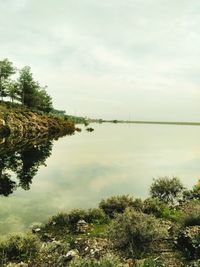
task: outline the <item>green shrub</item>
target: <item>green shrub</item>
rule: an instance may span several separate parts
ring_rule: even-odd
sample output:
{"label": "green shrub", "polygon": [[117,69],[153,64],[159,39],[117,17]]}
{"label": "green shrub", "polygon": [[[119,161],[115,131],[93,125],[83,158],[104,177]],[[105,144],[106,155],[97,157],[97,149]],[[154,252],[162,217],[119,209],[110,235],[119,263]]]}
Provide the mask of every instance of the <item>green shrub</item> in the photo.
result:
{"label": "green shrub", "polygon": [[73,230],[75,229],[77,224],[79,220],[84,220],[88,223],[102,223],[107,221],[107,217],[103,211],[104,210],[98,209],[91,209],[87,210],[81,209],[75,209],[68,213],[59,213],[58,215],[54,216],[50,219],[50,225],[52,221],[59,225],[66,225]]}
{"label": "green shrub", "polygon": [[194,186],[192,190],[184,190],[183,193],[183,202],[187,202],[193,200],[200,200],[200,190],[198,186]]}
{"label": "green shrub", "polygon": [[159,199],[155,198],[149,198],[144,201],[144,203],[143,212],[147,214],[152,214],[156,217],[159,218],[163,218],[175,221],[177,221],[180,219],[181,213],[174,208],[171,207],[165,203],[161,202]]}
{"label": "green shrub", "polygon": [[128,267],[128,265],[122,264],[119,259],[119,258],[113,255],[110,254],[103,257],[98,260],[94,259],[88,259],[84,258],[80,259],[77,259],[70,264],[69,267]]}
{"label": "green shrub", "polygon": [[164,265],[163,260],[158,258],[154,259],[155,258],[148,258],[146,259],[137,261],[135,265],[135,267],[163,267],[167,265]]}
{"label": "green shrub", "polygon": [[178,234],[177,241],[180,248],[185,252],[186,256],[190,259],[200,259],[200,226],[189,226],[180,231],[180,233]]}
{"label": "green shrub", "polygon": [[85,218],[86,221],[90,223],[90,222],[94,222],[103,223],[108,221],[108,218],[102,209],[96,208],[92,208],[94,209],[89,209],[87,213],[87,218]]}
{"label": "green shrub", "polygon": [[164,208],[162,213],[161,218],[163,218],[174,221],[179,222],[181,219],[182,214],[181,212],[177,210],[172,208],[167,207],[165,208]]}
{"label": "green shrub", "polygon": [[196,226],[194,225],[200,226],[200,202],[191,202],[187,204],[187,209],[183,212],[181,220],[182,224],[186,227],[187,226]]}
{"label": "green shrub", "polygon": [[155,179],[150,188],[150,194],[152,198],[157,198],[161,201],[166,202],[164,203],[174,204],[174,202],[179,200],[182,195],[184,188],[179,178],[175,177],[170,178],[168,177],[161,177],[157,179]]}
{"label": "green shrub", "polygon": [[143,212],[147,214],[152,214],[156,216],[157,217],[162,217],[163,212],[164,210],[167,206],[166,204],[162,202],[157,198],[148,198],[144,201],[143,208]]}
{"label": "green shrub", "polygon": [[155,240],[165,237],[167,234],[167,230],[162,226],[160,224],[159,220],[154,217],[154,216],[135,211],[134,209],[127,209],[123,214],[119,214],[113,221],[109,229],[109,235],[114,244],[114,246],[125,251],[129,256],[135,256],[139,255],[146,250],[148,250],[150,243]]}
{"label": "green shrub", "polygon": [[127,207],[132,207],[132,206],[134,202],[133,198],[127,195],[123,195],[121,196],[114,196],[107,199],[101,201],[99,205],[99,209],[100,207],[109,217],[113,218],[116,213],[123,213]]}
{"label": "green shrub", "polygon": [[144,202],[139,198],[135,198],[137,199],[133,200],[132,204],[131,202],[131,207],[132,207],[137,211],[143,211],[144,207]]}
{"label": "green shrub", "polygon": [[10,261],[26,261],[34,259],[37,255],[39,251],[39,241],[37,237],[31,234],[26,234],[28,235],[14,235],[9,237],[6,241],[2,241],[0,244],[0,259],[4,259],[5,262]]}

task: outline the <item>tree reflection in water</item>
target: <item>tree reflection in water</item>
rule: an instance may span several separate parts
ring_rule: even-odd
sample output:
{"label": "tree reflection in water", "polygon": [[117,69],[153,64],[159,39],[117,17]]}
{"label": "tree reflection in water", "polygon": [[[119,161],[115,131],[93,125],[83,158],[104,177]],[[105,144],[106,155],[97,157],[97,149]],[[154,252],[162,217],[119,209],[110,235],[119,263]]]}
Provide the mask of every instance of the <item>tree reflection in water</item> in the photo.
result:
{"label": "tree reflection in water", "polygon": [[[38,170],[41,165],[45,165],[46,159],[51,155],[52,147],[52,141],[50,140],[42,144],[37,145],[29,144],[29,145],[19,149],[16,151],[10,153],[10,155],[7,150],[5,154],[0,155],[0,195],[7,196],[11,195],[19,186],[25,190],[29,190],[32,182],[33,177],[36,175]],[[16,181],[13,181],[12,178],[11,173],[14,173],[16,176]]]}

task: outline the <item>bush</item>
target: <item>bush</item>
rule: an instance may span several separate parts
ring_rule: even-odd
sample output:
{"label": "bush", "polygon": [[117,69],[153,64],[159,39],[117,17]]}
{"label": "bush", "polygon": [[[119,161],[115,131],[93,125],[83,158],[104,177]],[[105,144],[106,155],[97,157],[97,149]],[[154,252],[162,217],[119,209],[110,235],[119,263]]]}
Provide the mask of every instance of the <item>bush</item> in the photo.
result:
{"label": "bush", "polygon": [[78,259],[72,262],[69,266],[70,267],[129,267],[126,265],[121,263],[118,257],[117,257],[113,255],[109,254],[98,260],[94,259]]}
{"label": "bush", "polygon": [[187,227],[179,233],[178,238],[177,237],[178,244],[186,254],[186,256],[190,259],[200,259],[200,226],[189,226],[191,227]]}
{"label": "bush", "polygon": [[159,200],[160,199],[154,198],[148,198],[144,201],[143,208],[143,212],[147,214],[152,214],[156,216],[157,217],[162,217],[163,212],[164,210],[167,206],[167,205]]}
{"label": "bush", "polygon": [[165,266],[163,260],[158,257],[159,258],[154,259],[156,258],[149,258],[142,260],[137,261],[135,265],[133,266],[138,267],[163,267]]}
{"label": "bush", "polygon": [[79,220],[84,220],[88,223],[102,223],[107,221],[107,217],[104,212],[100,209],[91,209],[87,210],[79,209],[75,209],[68,213],[59,213],[58,215],[54,216],[50,219],[50,225],[51,223],[51,222],[55,222],[56,224],[63,225],[68,225],[71,230],[75,230],[77,224]]}
{"label": "bush", "polygon": [[134,209],[127,209],[123,214],[119,214],[113,221],[109,229],[109,234],[110,238],[113,242],[116,247],[125,251],[130,256],[136,256],[142,252],[149,248],[150,243],[155,240],[165,237],[167,234],[167,230],[162,226],[160,224],[159,220],[154,217],[154,216],[135,211]]}
{"label": "bush", "polygon": [[39,251],[39,241],[36,236],[35,236],[31,234],[26,234],[28,235],[18,235],[10,236],[7,241],[2,241],[0,244],[0,258],[4,260],[5,262],[10,261],[26,261],[34,259],[37,255]]}
{"label": "bush", "polygon": [[131,202],[131,207],[132,207],[137,211],[143,211],[144,207],[144,203],[140,198],[136,198],[133,202],[132,204]]}
{"label": "bush", "polygon": [[152,198],[157,198],[161,201],[166,202],[164,203],[174,204],[175,201],[178,201],[181,196],[181,195],[183,192],[184,188],[182,184],[178,178],[176,177],[168,178],[170,177],[161,177],[157,179],[154,179],[154,181],[150,188],[150,194]]}
{"label": "bush", "polygon": [[192,190],[184,190],[183,195],[183,201],[188,202],[186,201],[196,200],[200,200],[200,179],[197,184],[194,186]]}
{"label": "bush", "polygon": [[124,195],[120,196],[114,196],[100,202],[99,207],[100,208],[110,217],[113,218],[116,213],[123,213],[127,207],[133,207],[131,206],[135,203],[134,202],[133,198],[127,195]]}
{"label": "bush", "polygon": [[194,225],[200,226],[200,203],[198,202],[190,202],[190,204],[189,202],[185,211],[184,211],[182,216],[181,221],[184,226],[196,226]]}

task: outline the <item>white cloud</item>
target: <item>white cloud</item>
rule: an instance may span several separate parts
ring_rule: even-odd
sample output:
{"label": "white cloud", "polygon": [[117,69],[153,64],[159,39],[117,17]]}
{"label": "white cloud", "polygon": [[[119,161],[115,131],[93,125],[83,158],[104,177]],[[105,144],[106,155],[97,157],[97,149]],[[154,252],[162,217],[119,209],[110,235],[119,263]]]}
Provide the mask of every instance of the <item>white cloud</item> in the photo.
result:
{"label": "white cloud", "polygon": [[200,53],[199,15],[200,3],[194,0],[189,1],[185,0],[170,1],[164,0],[101,0],[47,0],[10,0],[6,1],[0,0],[1,15],[0,20],[0,58],[7,57],[14,61],[17,66],[30,65],[36,77],[44,84],[49,84],[49,91],[53,96],[56,107],[79,113],[109,118],[114,117],[125,118],[129,112],[138,112],[138,118],[155,119],[199,120],[200,115],[199,104],[200,95],[199,86],[200,81],[199,76],[200,66],[198,60]]}

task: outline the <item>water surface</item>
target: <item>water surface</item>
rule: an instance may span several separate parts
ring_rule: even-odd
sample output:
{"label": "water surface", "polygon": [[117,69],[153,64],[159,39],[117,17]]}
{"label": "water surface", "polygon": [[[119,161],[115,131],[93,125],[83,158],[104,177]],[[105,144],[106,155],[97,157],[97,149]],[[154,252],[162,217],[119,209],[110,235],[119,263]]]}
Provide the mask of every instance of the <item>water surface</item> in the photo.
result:
{"label": "water surface", "polygon": [[0,196],[0,233],[4,235],[10,233],[24,231],[34,222],[46,222],[48,217],[61,211],[76,208],[96,207],[101,199],[115,194],[131,194],[136,197],[146,197],[153,178],[160,176],[170,176],[174,175],[180,177],[185,186],[190,187],[194,185],[200,175],[200,127],[195,126],[117,124],[94,124],[95,132],[89,133],[84,130],[76,135],[63,137],[52,143],[48,143],[40,147],[32,148],[22,152],[14,158],[5,159],[13,164],[13,169],[6,172],[15,183],[20,185],[5,196]]}

